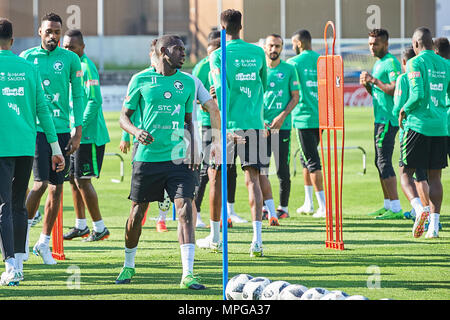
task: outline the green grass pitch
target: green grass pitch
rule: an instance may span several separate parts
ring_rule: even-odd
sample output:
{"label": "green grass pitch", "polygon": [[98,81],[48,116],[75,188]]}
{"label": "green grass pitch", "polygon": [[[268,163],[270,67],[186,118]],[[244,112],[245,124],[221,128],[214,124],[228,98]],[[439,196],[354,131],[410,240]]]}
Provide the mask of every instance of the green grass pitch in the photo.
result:
{"label": "green grass pitch", "polygon": [[[450,299],[450,224],[450,175],[447,168],[443,173],[444,198],[441,221],[444,229],[440,233],[440,238],[434,240],[414,239],[411,234],[412,220],[376,221],[365,214],[379,208],[382,203],[382,195],[373,161],[373,117],[371,108],[345,108],[346,146],[362,146],[367,152],[367,173],[362,176],[362,156],[359,150],[346,150],[344,164],[343,213],[345,251],[337,251],[325,248],[325,221],[307,216],[300,216],[294,212],[303,202],[304,192],[300,163],[297,157],[297,175],[293,177],[289,207],[292,218],[281,220],[281,227],[267,227],[267,220],[263,225],[263,239],[265,258],[251,259],[248,252],[252,234],[252,223],[236,224],[229,232],[229,278],[240,273],[267,277],[272,280],[282,280],[307,286],[342,290],[350,294],[361,294],[373,299],[389,298],[396,299]],[[84,243],[77,239],[64,242],[66,259],[53,266],[43,265],[41,258],[30,254],[30,259],[24,263],[25,280],[17,287],[0,289],[0,299],[73,299],[136,299],[169,300],[178,299],[195,300],[222,299],[222,255],[196,249],[194,271],[200,275],[208,289],[199,293],[179,288],[181,265],[176,229],[177,223],[168,217],[168,233],[156,233],[154,219],[157,215],[157,205],[152,203],[141,237],[136,257],[136,275],[130,285],[115,285],[114,281],[122,267],[124,256],[124,228],[131,202],[127,199],[131,175],[130,155],[125,155],[125,178],[123,183],[112,183],[110,179],[119,179],[119,161],[117,157],[105,157],[101,178],[94,182],[99,198],[102,215],[111,235],[109,239],[94,243]],[[111,138],[105,152],[119,153],[118,145],[121,134],[117,113],[105,113]],[[235,210],[250,222],[248,198],[242,175],[239,169]],[[64,188],[64,231],[73,226],[75,218],[69,183]],[[30,248],[37,241],[43,222],[30,229]],[[273,174],[271,180],[276,205],[278,205],[278,181]],[[205,200],[202,207],[202,217],[205,222],[209,220],[208,204]],[[398,186],[402,207],[408,211],[411,207]],[[197,229],[196,238],[204,237],[209,233],[209,229]],[[293,154],[298,147],[294,138],[291,147]],[[399,155],[397,146],[394,155],[394,164]],[[88,226],[93,227],[88,217]]]}

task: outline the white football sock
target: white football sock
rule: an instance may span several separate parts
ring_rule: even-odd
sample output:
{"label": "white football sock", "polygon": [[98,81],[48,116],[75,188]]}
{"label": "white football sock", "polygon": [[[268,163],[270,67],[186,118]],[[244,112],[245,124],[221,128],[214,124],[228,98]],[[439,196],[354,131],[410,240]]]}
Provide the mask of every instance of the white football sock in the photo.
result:
{"label": "white football sock", "polygon": [[210,229],[211,241],[214,243],[218,243],[220,240],[220,221],[214,221],[210,220],[210,225],[211,231]]}
{"label": "white football sock", "polygon": [[43,244],[47,246],[49,246],[49,244],[51,236],[50,235],[46,235],[42,233],[41,232],[38,242],[38,244]]}
{"label": "white football sock", "polygon": [[102,220],[98,220],[100,221],[93,221],[93,230],[96,232],[100,232],[104,231],[105,227],[104,221]]}
{"label": "white football sock", "polygon": [[318,202],[319,206],[319,209],[324,209],[325,211],[326,206],[325,195],[324,191],[317,191],[316,193],[315,191],[316,198]]}
{"label": "white football sock", "polygon": [[233,214],[235,213],[234,210],[234,203],[227,202],[227,206],[228,216],[229,214]]}
{"label": "white football sock", "polygon": [[274,200],[272,199],[267,199],[269,200],[265,200],[264,202],[268,212],[269,212],[269,219],[273,217],[277,217],[277,215],[275,207]]}
{"label": "white football sock", "polygon": [[135,268],[135,257],[137,250],[137,246],[135,247],[130,249],[125,247],[125,256],[124,267]]}
{"label": "white football sock", "polygon": [[424,209],[422,204],[420,198],[416,197],[418,198],[413,198],[410,202],[410,203],[414,209],[416,213],[416,214],[420,214],[423,210]]}
{"label": "white football sock", "polygon": [[313,208],[313,186],[311,185],[306,185],[304,186],[305,194],[305,199],[304,204],[310,206],[308,207]]}
{"label": "white football sock", "polygon": [[253,237],[252,242],[260,244],[262,244],[262,221],[254,221],[252,222],[253,228]]}
{"label": "white football sock", "polygon": [[390,204],[391,205],[390,199],[384,199],[384,207],[386,210],[390,210],[391,208]]}
{"label": "white football sock", "polygon": [[395,213],[400,211],[402,210],[400,202],[400,200],[396,199],[398,200],[391,200],[390,203],[390,210]]}
{"label": "white football sock", "polygon": [[8,273],[13,271],[15,267],[15,259],[13,258],[9,258],[5,260],[5,267],[7,273],[8,271]]}
{"label": "white football sock", "polygon": [[189,273],[193,273],[193,269],[195,252],[195,245],[191,243],[187,243],[189,244],[184,244],[180,245],[181,256],[182,266],[182,276],[183,278],[189,274]]}
{"label": "white football sock", "polygon": [[75,224],[75,228],[76,228],[80,230],[84,230],[87,226],[87,224],[86,219],[80,219],[76,218]]}
{"label": "white football sock", "polygon": [[166,215],[167,217],[168,210],[166,211],[162,211],[164,210],[159,209],[159,213],[158,222],[161,221],[166,221]]}
{"label": "white football sock", "polygon": [[279,206],[278,208],[286,212],[288,212],[288,207]]}
{"label": "white football sock", "polygon": [[25,253],[15,253],[15,269],[18,270],[22,271],[23,269],[23,261]]}

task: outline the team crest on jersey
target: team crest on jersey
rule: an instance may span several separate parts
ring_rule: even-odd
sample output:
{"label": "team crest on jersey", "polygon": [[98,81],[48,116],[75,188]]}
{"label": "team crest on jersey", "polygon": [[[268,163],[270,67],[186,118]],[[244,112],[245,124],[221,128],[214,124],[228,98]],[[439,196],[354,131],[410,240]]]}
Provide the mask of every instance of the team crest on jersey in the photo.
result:
{"label": "team crest on jersey", "polygon": [[57,71],[62,71],[62,70],[64,67],[64,63],[61,61],[56,61],[53,65],[54,70]]}
{"label": "team crest on jersey", "polygon": [[174,82],[174,87],[178,90],[182,90],[184,89],[184,85],[181,83],[183,82],[181,82],[177,80],[177,81]]}
{"label": "team crest on jersey", "polygon": [[164,98],[169,99],[173,96],[172,95],[171,92],[167,91],[165,92],[164,93]]}
{"label": "team crest on jersey", "polygon": [[280,72],[276,74],[278,80],[283,80],[285,77],[284,73]]}

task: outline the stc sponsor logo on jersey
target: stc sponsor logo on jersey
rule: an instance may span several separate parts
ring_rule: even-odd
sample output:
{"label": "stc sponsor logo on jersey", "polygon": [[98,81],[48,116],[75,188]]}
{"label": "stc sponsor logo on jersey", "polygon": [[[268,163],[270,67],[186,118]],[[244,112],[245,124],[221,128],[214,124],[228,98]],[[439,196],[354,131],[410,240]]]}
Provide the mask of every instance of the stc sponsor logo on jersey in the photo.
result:
{"label": "stc sponsor logo on jersey", "polygon": [[162,113],[169,114],[173,117],[176,113],[177,114],[179,115],[181,110],[181,106],[182,105],[178,104],[174,106],[168,105],[159,105],[155,108],[157,109],[157,113]]}
{"label": "stc sponsor logo on jersey", "polygon": [[443,91],[443,83],[436,84],[430,83],[430,90],[437,91]]}
{"label": "stc sponsor logo on jersey", "polygon": [[2,95],[5,96],[24,96],[24,87],[21,87],[15,88],[6,87],[2,89]]}
{"label": "stc sponsor logo on jersey", "polygon": [[256,79],[256,72],[253,72],[248,74],[242,73],[240,73],[236,74],[235,79],[237,81],[255,81]]}

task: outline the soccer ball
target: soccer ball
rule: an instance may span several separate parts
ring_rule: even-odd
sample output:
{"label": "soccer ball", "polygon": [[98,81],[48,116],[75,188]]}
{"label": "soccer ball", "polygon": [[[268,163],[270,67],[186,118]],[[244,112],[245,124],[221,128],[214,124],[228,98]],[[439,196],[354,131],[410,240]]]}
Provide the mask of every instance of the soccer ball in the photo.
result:
{"label": "soccer ball", "polygon": [[242,296],[243,300],[260,300],[262,293],[266,286],[270,284],[270,280],[268,278],[262,277],[255,277],[247,282],[244,287],[242,292]]}
{"label": "soccer ball", "polygon": [[344,300],[370,300],[366,297],[361,295],[353,295],[348,297]]}
{"label": "soccer ball", "polygon": [[227,284],[225,292],[226,298],[228,300],[242,300],[242,293],[245,283],[254,278],[250,275],[246,274],[239,274],[230,279]]}
{"label": "soccer ball", "polygon": [[280,293],[279,298],[279,300],[300,300],[303,295],[308,289],[308,288],[302,285],[296,284],[291,284],[283,289]]}
{"label": "soccer ball", "polygon": [[301,300],[319,300],[324,296],[329,293],[329,291],[323,288],[316,288],[318,287],[309,289],[302,295]]}
{"label": "soccer ball", "polygon": [[323,296],[320,300],[345,300],[349,295],[346,293],[342,291],[338,290],[334,290]]}
{"label": "soccer ball", "polygon": [[290,285],[288,282],[284,281],[275,281],[266,286],[262,293],[260,301],[261,300],[279,300],[279,296],[281,291],[286,287]]}
{"label": "soccer ball", "polygon": [[162,202],[158,202],[158,206],[161,211],[168,211],[171,203],[170,198],[166,191],[164,189],[164,200]]}

